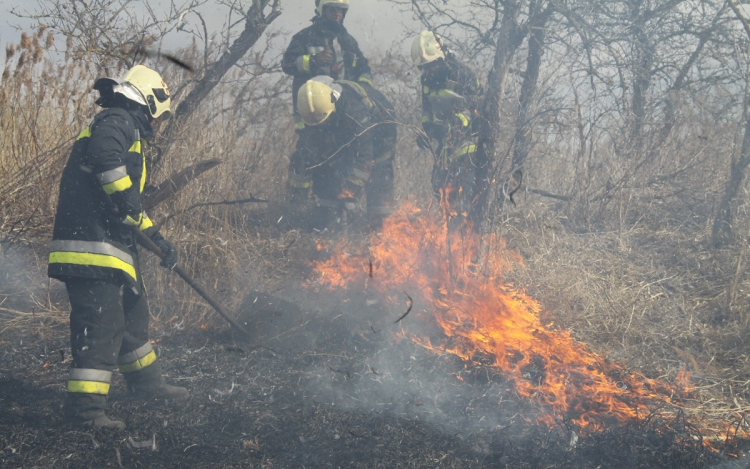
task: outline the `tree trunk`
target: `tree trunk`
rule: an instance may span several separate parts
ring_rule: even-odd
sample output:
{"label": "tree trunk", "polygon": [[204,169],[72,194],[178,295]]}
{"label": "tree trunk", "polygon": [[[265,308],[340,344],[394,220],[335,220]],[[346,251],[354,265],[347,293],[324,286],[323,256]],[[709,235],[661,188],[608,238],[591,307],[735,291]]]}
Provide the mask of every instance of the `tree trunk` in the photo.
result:
{"label": "tree trunk", "polygon": [[534,17],[534,23],[529,25],[529,31],[527,65],[521,89],[519,100],[519,109],[516,121],[513,142],[512,173],[514,179],[520,182],[523,166],[530,152],[532,144],[532,120],[534,113],[533,104],[538,85],[542,56],[544,52],[546,32],[544,28],[547,20],[550,16],[551,8],[543,13]]}
{"label": "tree trunk", "polygon": [[493,66],[488,75],[488,87],[483,103],[482,110],[484,119],[480,128],[479,143],[479,154],[486,156],[486,161],[481,163],[477,180],[477,212],[480,219],[484,219],[488,203],[489,187],[491,175],[502,163],[497,160],[497,145],[501,102],[504,96],[511,62],[515,53],[523,41],[526,31],[519,30],[518,19],[520,8],[520,1],[507,2],[504,10],[493,61]]}
{"label": "tree trunk", "polygon": [[747,108],[745,114],[745,125],[740,157],[731,163],[730,176],[723,196],[721,200],[717,214],[713,224],[711,242],[716,247],[724,245],[732,241],[733,237],[733,210],[735,205],[735,201],[741,189],[745,174],[745,170],[750,162],[750,119],[747,115]]}

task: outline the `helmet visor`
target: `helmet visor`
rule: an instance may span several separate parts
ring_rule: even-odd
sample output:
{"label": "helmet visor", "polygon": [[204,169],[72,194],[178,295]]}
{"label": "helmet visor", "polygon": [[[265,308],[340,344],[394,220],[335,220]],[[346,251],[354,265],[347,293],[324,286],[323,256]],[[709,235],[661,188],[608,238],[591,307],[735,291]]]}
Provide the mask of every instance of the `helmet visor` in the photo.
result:
{"label": "helmet visor", "polygon": [[162,103],[168,100],[170,97],[167,91],[163,88],[155,88],[153,89],[152,90],[154,95],[159,102]]}

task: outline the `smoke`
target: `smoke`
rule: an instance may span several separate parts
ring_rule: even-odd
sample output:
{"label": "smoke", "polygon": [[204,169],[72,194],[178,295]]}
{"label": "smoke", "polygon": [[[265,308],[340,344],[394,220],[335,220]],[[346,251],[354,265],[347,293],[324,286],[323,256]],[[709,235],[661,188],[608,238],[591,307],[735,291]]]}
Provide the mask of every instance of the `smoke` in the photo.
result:
{"label": "smoke", "polygon": [[6,319],[27,313],[33,310],[39,310],[38,305],[46,303],[47,284],[46,267],[46,259],[38,255],[33,248],[16,244],[12,245],[6,245],[0,244],[0,319]]}
{"label": "smoke", "polygon": [[[306,307],[294,314],[285,315],[283,311],[265,312],[258,308],[247,314],[254,319],[246,323],[253,328],[251,333],[266,345],[279,351],[295,354],[308,363],[304,379],[300,383],[305,402],[312,406],[330,406],[344,411],[373,415],[385,414],[433,425],[452,435],[501,430],[523,420],[535,420],[532,407],[522,411],[510,385],[497,370],[491,367],[468,366],[454,354],[438,354],[414,343],[409,337],[431,338],[435,344],[445,338],[422,301],[418,290],[393,292],[384,296],[368,290],[335,292],[325,289],[317,290],[314,285],[307,289],[285,289],[285,299]],[[250,294],[242,311],[249,311],[254,298]],[[410,312],[404,316],[410,305],[407,295],[413,299]]]}

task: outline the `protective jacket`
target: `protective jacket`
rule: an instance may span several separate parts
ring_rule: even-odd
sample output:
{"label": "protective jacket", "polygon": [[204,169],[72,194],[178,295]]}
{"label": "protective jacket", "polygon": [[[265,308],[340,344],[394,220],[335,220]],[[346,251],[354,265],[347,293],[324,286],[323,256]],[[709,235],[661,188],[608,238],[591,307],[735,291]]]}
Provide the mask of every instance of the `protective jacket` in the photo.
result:
{"label": "protective jacket", "polygon": [[[337,80],[364,81],[372,84],[371,73],[367,60],[360,50],[357,41],[351,36],[343,25],[321,17],[314,17],[312,25],[295,34],[283,56],[282,63],[282,68],[285,73],[293,76],[293,87],[292,91],[294,108],[296,114],[296,102],[298,89],[308,80],[319,75],[325,75]],[[333,54],[333,63],[329,65],[318,64],[314,56],[324,50],[331,50]]]}
{"label": "protective jacket", "polygon": [[[395,111],[392,105],[383,94],[367,84],[343,80],[334,82],[341,87],[341,93],[335,104],[335,112],[321,125],[307,127],[298,140],[296,150],[290,158],[290,184],[303,191],[311,188],[323,212],[337,210],[345,200],[358,199],[365,189],[367,196],[367,210],[372,223],[376,218],[385,216],[391,211],[393,192],[393,163],[397,138],[397,127]],[[328,215],[321,214],[319,222],[324,226]]]}
{"label": "protective jacket", "polygon": [[479,106],[478,100],[482,92],[482,88],[475,74],[467,67],[455,59],[453,55],[447,54],[442,67],[431,75],[423,73],[421,77],[422,97],[422,116],[421,121],[425,133],[439,142],[439,147],[436,153],[442,161],[437,163],[443,166],[461,155],[466,138],[474,132],[476,113]]}
{"label": "protective jacket", "polygon": [[146,139],[152,136],[152,128],[142,111],[110,108],[99,113],[78,135],[61,177],[59,198],[49,259],[48,276],[64,281],[76,278],[103,279],[114,279],[137,290],[140,284],[137,251],[131,225],[145,231],[153,239],[158,233],[143,209],[142,193],[147,179],[147,165],[142,151]]}

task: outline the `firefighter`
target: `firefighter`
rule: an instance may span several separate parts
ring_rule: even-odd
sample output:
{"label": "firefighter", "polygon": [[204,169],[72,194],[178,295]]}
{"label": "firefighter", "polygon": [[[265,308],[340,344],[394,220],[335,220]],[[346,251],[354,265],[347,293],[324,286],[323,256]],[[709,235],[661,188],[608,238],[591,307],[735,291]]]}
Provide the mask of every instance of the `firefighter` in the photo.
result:
{"label": "firefighter", "polygon": [[[411,51],[412,60],[421,72],[422,124],[423,133],[417,135],[417,144],[420,149],[430,150],[435,156],[432,174],[432,184],[435,197],[439,200],[447,202],[451,214],[477,222],[474,208],[477,197],[479,170],[487,161],[478,151],[478,100],[483,90],[474,73],[445,48],[439,36],[430,31],[422,31],[413,41]],[[438,144],[433,150],[433,139]]]}
{"label": "firefighter", "polygon": [[162,265],[172,269],[177,263],[176,247],[161,235],[144,211],[142,194],[147,178],[147,164],[142,150],[153,132],[151,122],[169,117],[171,100],[168,87],[157,72],[142,65],[135,65],[120,79],[103,78],[96,81],[93,88],[101,94],[96,103],[104,108],[78,136],[62,174],[47,275],[65,283],[71,307],[70,336],[73,361],[67,381],[67,397],[63,408],[66,421],[87,426],[124,429],[124,422],[109,419],[104,413],[114,367],[118,366],[126,381],[128,389],[137,398],[182,399],[188,397],[187,389],[167,384],[161,374],[160,365],[148,335],[149,313],[133,230],[140,230],[158,245],[164,254]]}
{"label": "firefighter", "polygon": [[313,137],[314,144],[301,151],[300,166],[291,169],[310,179],[313,194],[317,204],[316,220],[318,229],[323,229],[344,212],[350,214],[359,198],[365,193],[367,200],[367,212],[370,229],[377,230],[381,225],[382,219],[391,212],[393,197],[393,162],[397,137],[397,128],[394,108],[384,95],[368,84],[319,76],[306,82],[299,90],[297,98],[297,109]]}
{"label": "firefighter", "polygon": [[307,200],[311,183],[310,178],[293,170],[299,167],[306,146],[314,146],[314,132],[308,132],[304,121],[297,111],[297,93],[301,86],[310,79],[322,75],[328,76],[336,80],[346,80],[373,85],[368,62],[360,50],[357,42],[342,25],[349,7],[349,0],[316,0],[316,15],[312,20],[312,24],[294,35],[282,59],[282,70],[293,77],[292,92],[295,127],[298,137],[295,151],[290,157],[288,180],[288,188],[292,204],[300,204]]}

